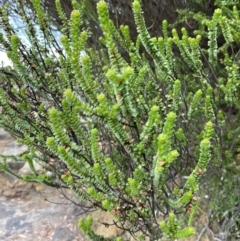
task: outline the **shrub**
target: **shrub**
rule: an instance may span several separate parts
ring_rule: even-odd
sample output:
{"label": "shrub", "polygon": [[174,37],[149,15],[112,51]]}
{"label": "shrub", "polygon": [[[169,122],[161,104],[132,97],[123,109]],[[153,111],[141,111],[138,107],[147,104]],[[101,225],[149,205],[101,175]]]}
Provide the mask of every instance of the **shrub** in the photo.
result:
{"label": "shrub", "polygon": [[[236,29],[239,24],[239,14],[236,7],[216,9],[212,17],[208,17],[200,14],[193,16],[198,28],[189,35],[184,27],[180,31],[173,29],[165,19],[162,23],[162,36],[150,37],[143,16],[140,1],[134,0],[132,8],[138,34],[137,40],[133,43],[128,26],[122,25],[118,30],[109,17],[107,4],[101,0],[97,5],[99,23],[103,33],[100,39],[101,48],[95,50],[86,44],[91,34],[89,28],[81,28],[84,21],[81,14],[83,6],[73,1],[73,10],[69,20],[65,15],[58,0],[56,4],[59,15],[63,23],[61,40],[56,39],[47,16],[43,11],[39,0],[33,2],[38,22],[36,27],[24,6],[18,1],[19,12],[24,22],[25,29],[30,45],[26,45],[9,22],[7,5],[0,10],[3,31],[0,37],[0,41],[13,63],[13,68],[7,67],[1,68],[1,78],[0,101],[2,108],[0,119],[0,126],[17,138],[19,143],[28,146],[28,151],[12,159],[29,163],[34,174],[21,176],[11,170],[4,159],[0,165],[1,170],[23,180],[40,182],[57,188],[62,187],[72,189],[80,199],[103,211],[112,213],[116,219],[113,224],[125,230],[134,236],[141,231],[143,239],[157,240],[163,237],[171,239],[188,237],[194,233],[194,229],[191,225],[192,211],[198,200],[197,192],[201,186],[200,179],[205,172],[210,161],[217,167],[224,166],[235,158],[239,137],[239,59],[238,55],[239,33]],[[79,226],[91,240],[105,240],[91,230],[91,216],[79,221]],[[53,175],[39,174],[34,168],[34,162],[40,163],[46,171],[50,171]],[[183,222],[183,217],[187,214],[189,218],[188,224]],[[159,212],[163,218],[159,224]]]}

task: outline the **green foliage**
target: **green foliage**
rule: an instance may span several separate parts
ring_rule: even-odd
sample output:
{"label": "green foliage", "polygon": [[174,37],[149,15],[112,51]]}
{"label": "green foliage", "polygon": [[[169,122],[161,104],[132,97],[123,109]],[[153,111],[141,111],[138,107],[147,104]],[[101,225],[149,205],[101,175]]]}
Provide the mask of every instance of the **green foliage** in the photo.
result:
{"label": "green foliage", "polygon": [[[13,67],[0,68],[0,103],[2,110],[0,125],[18,139],[19,143],[27,145],[29,149],[18,159],[28,162],[33,174],[21,177],[10,170],[5,161],[0,164],[0,169],[16,177],[29,181],[36,181],[57,187],[61,186],[72,189],[78,197],[86,201],[91,206],[106,212],[111,212],[115,218],[115,225],[127,231],[134,236],[140,232],[151,240],[157,240],[162,238],[177,239],[189,237],[195,232],[190,225],[196,205],[198,191],[203,187],[201,179],[208,169],[209,163],[216,159],[216,169],[220,164],[224,165],[232,159],[239,142],[239,73],[239,60],[235,45],[239,43],[233,22],[239,22],[239,15],[236,7],[216,9],[211,17],[207,17],[202,14],[196,15],[195,19],[200,27],[191,33],[184,27],[173,28],[165,19],[162,23],[162,36],[151,37],[147,29],[141,7],[141,1],[134,0],[132,8],[138,34],[137,41],[132,41],[128,26],[122,26],[118,29],[109,16],[107,3],[102,0],[97,4],[98,17],[102,32],[100,48],[95,50],[87,45],[91,33],[88,28],[83,28],[82,6],[72,0],[74,9],[69,19],[63,12],[60,1],[56,1],[57,10],[63,23],[61,40],[55,38],[51,30],[48,17],[43,11],[40,0],[34,0],[33,5],[36,12],[39,28],[34,27],[27,13],[22,8],[21,15],[26,24],[26,33],[31,45],[27,49],[9,22],[6,5],[0,9],[0,14],[3,28],[0,43],[6,50],[13,63]],[[92,217],[79,221],[79,226],[90,240],[107,240],[91,231]],[[53,175],[38,174],[34,167],[35,160]],[[159,225],[157,212],[168,217],[168,221],[163,220]],[[180,214],[189,214],[189,222],[184,224]],[[230,110],[237,110],[235,114]],[[220,37],[223,43],[219,44]]]}
{"label": "green foliage", "polygon": [[179,239],[188,237],[195,233],[195,232],[194,228],[190,227],[179,230],[178,223],[176,222],[174,213],[170,213],[168,222],[162,221],[160,222],[160,226],[163,231],[165,237],[166,236],[168,238],[175,239]]}

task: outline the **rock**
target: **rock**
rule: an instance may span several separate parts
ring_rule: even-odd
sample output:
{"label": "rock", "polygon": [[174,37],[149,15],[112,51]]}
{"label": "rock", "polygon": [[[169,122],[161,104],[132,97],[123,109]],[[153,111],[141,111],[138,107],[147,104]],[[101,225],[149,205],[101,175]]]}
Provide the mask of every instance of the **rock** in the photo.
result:
{"label": "rock", "polygon": [[[44,189],[47,190],[48,196],[38,193],[31,188],[28,195],[29,199],[23,196],[16,198],[8,198],[4,195],[0,195],[0,221],[1,225],[0,232],[0,240],[7,241],[32,241],[34,236],[34,241],[41,241],[45,240],[54,241],[84,241],[84,238],[77,227],[78,216],[75,214],[81,212],[81,209],[76,210],[76,206],[69,202],[66,207],[66,202],[57,190],[44,186]],[[9,196],[17,196],[20,189],[20,185],[18,188],[11,189],[3,191]],[[50,202],[45,201],[45,198],[49,198]],[[26,186],[22,186],[23,190],[25,190]]]}
{"label": "rock", "polygon": [[23,215],[21,215],[14,218],[16,219],[10,219],[6,224],[6,228],[9,229],[16,230],[29,227],[30,225],[31,227],[31,222],[27,222],[28,218],[26,214]]}
{"label": "rock", "polygon": [[10,217],[14,215],[15,211],[13,210],[7,210],[2,206],[0,206],[0,220],[6,218],[6,217]]}
{"label": "rock", "polygon": [[103,224],[101,223],[113,224],[113,222],[114,218],[112,214],[104,212],[98,210],[94,212],[90,215],[93,217],[93,224],[92,229],[96,234],[101,235],[107,238],[112,238],[120,236],[122,233],[123,235],[123,230],[122,230],[118,228],[114,225],[106,226]]}
{"label": "rock", "polygon": [[17,191],[13,189],[8,189],[3,191],[3,195],[8,198],[11,198],[16,197]]}
{"label": "rock", "polygon": [[[34,174],[30,167],[28,163],[26,162],[23,167],[19,170],[18,174],[22,176],[23,175],[30,174]],[[33,163],[35,169],[37,173],[41,173],[39,174],[45,173],[45,171],[41,165],[36,162]]]}
{"label": "rock", "polygon": [[[85,239],[77,227],[78,213],[82,212],[81,208],[74,205],[65,199],[58,190],[38,183],[29,183],[15,179],[1,171],[0,173],[0,241],[44,241],[42,240],[50,241],[84,241]],[[0,128],[0,154],[7,155],[18,155],[25,151],[28,148],[18,145],[14,139]],[[10,160],[7,160],[9,166],[17,172],[21,173],[21,175],[33,173],[26,162],[14,162]],[[43,168],[36,163],[35,168],[40,172],[45,172]],[[73,194],[70,190],[66,190],[70,193]],[[49,202],[45,201],[47,198]],[[62,205],[58,203],[64,203]],[[51,173],[46,174],[51,175]]]}
{"label": "rock", "polygon": [[14,162],[10,159],[7,159],[8,167],[12,170],[16,172],[21,169],[24,165],[24,162]]}
{"label": "rock", "polygon": [[27,189],[31,188],[32,184],[33,183],[29,183],[22,180],[14,179],[14,181],[10,183],[11,188],[20,188],[22,189],[27,188]]}
{"label": "rock", "polygon": [[6,146],[8,146],[12,143],[13,139],[10,135],[1,128],[0,129],[0,153],[2,154],[6,148]]}
{"label": "rock", "polygon": [[16,156],[21,154],[27,150],[28,148],[25,146],[17,144],[15,140],[13,138],[12,140],[7,143],[6,142],[5,148],[2,154],[7,156],[9,155]]}
{"label": "rock", "polygon": [[28,194],[29,196],[29,194],[31,190],[30,190],[26,188],[22,189],[14,188],[10,188],[12,189],[7,189],[3,190],[2,194],[6,197],[9,198],[19,198],[17,197],[25,198]]}
{"label": "rock", "polygon": [[[1,128],[0,129],[0,154],[7,156],[15,156],[20,154],[27,150],[27,147],[25,146],[20,146],[13,137],[12,137],[6,132]],[[15,171],[19,170],[24,164],[24,162],[20,162],[12,161],[9,157],[7,160],[7,163],[10,168],[11,169]]]}
{"label": "rock", "polygon": [[10,177],[8,175],[3,172],[0,172],[0,194],[1,192],[2,191],[9,187],[10,183],[10,179],[9,181]]}
{"label": "rock", "polygon": [[40,184],[35,184],[34,187],[37,192],[43,192],[44,189],[44,185]]}
{"label": "rock", "polygon": [[63,227],[57,227],[53,236],[52,241],[73,241],[75,237],[74,231],[73,233],[68,227],[61,228]]}

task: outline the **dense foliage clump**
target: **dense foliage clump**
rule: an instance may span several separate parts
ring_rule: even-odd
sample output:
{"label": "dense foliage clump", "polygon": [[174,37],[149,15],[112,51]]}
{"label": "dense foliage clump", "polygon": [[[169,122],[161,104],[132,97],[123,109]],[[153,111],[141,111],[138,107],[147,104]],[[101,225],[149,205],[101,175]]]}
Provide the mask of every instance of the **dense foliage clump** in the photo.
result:
{"label": "dense foliage clump", "polygon": [[[43,10],[40,0],[32,0],[37,26],[24,5],[20,1],[16,3],[24,25],[27,42],[19,36],[9,20],[9,5],[0,8],[1,26],[0,43],[12,61],[14,67],[2,67],[0,71],[0,103],[1,107],[0,126],[17,138],[19,143],[28,146],[28,151],[12,159],[28,163],[32,170],[32,175],[19,176],[10,169],[4,158],[0,165],[0,169],[18,178],[28,181],[40,182],[59,188],[71,188],[79,198],[88,202],[91,206],[106,212],[111,212],[115,218],[114,225],[129,232],[132,236],[143,239],[158,240],[162,238],[177,239],[189,237],[194,233],[192,222],[202,188],[211,188],[211,173],[216,173],[223,179],[233,172],[237,172],[237,159],[239,136],[239,41],[239,11],[235,5],[227,5],[220,1],[212,14],[190,12],[184,17],[184,11],[180,11],[179,22],[170,23],[166,20],[162,21],[159,34],[153,37],[149,34],[145,21],[140,0],[134,0],[132,6],[132,12],[136,27],[136,37],[132,40],[130,28],[126,25],[116,26],[109,16],[108,5],[104,0],[97,3],[97,20],[102,32],[97,48],[92,48],[88,40],[95,33],[83,16],[86,11],[86,4],[72,1],[73,10],[69,18],[63,10],[59,0],[55,2],[61,25],[61,38],[57,39],[48,16]],[[92,218],[88,216],[85,220],[79,220],[79,227],[91,240],[106,240],[91,231]],[[36,162],[43,166],[45,173],[39,174],[34,167]],[[212,197],[214,209],[216,197]],[[194,23],[194,30],[188,23]],[[216,213],[220,221],[222,215]],[[236,203],[237,195],[232,198]]]}

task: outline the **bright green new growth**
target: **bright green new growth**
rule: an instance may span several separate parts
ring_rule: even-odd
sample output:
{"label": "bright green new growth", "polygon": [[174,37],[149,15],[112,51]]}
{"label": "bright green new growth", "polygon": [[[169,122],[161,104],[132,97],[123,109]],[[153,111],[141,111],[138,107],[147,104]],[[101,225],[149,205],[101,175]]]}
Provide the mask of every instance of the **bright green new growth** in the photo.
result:
{"label": "bright green new growth", "polygon": [[[14,69],[2,68],[1,73],[0,103],[3,110],[0,119],[0,126],[18,138],[19,143],[27,145],[30,149],[18,157],[21,161],[28,162],[33,174],[22,177],[13,172],[7,165],[4,159],[0,164],[0,169],[20,179],[41,182],[52,186],[72,189],[79,198],[87,202],[90,206],[112,214],[115,218],[115,224],[133,235],[141,233],[143,239],[158,240],[162,238],[175,239],[186,238],[194,234],[194,228],[189,225],[190,221],[182,221],[181,214],[187,214],[191,220],[198,193],[202,186],[201,179],[212,160],[220,157],[224,159],[229,148],[233,148],[237,138],[232,134],[235,126],[234,117],[229,118],[222,107],[226,105],[239,110],[239,70],[237,56],[229,55],[228,48],[238,37],[230,23],[235,20],[239,22],[237,8],[229,9],[230,15],[218,8],[211,18],[198,20],[202,33],[189,33],[185,27],[178,30],[173,28],[165,19],[162,23],[162,36],[151,37],[146,27],[141,7],[141,1],[134,0],[132,8],[138,34],[137,41],[132,41],[128,26],[120,26],[119,30],[109,17],[107,2],[102,0],[98,2],[97,7],[99,22],[103,34],[100,40],[102,48],[94,50],[87,46],[87,39],[91,34],[89,29],[82,29],[83,21],[81,4],[72,1],[74,8],[69,20],[63,11],[59,0],[56,1],[56,8],[63,23],[61,39],[57,40],[50,34],[49,21],[41,6],[40,0],[34,0],[33,5],[36,11],[40,32],[26,31],[32,44],[29,50],[24,48],[23,44],[12,28],[9,34],[0,38],[0,44],[5,46],[12,61]],[[79,220],[78,226],[90,240],[109,240],[94,233],[92,229],[93,218],[89,216],[83,220]],[[37,173],[34,167],[36,161],[53,174],[51,177]],[[8,25],[6,8],[0,10],[0,16],[4,24]],[[55,57],[45,50],[45,46],[58,51],[59,56]],[[224,40],[223,46],[218,46],[218,39],[220,32]],[[159,222],[159,213],[168,220]],[[41,34],[48,36],[39,42]],[[234,143],[223,142],[227,137]],[[114,240],[123,240],[117,236]]]}
{"label": "bright green new growth", "polygon": [[175,219],[175,217],[174,213],[170,213],[169,216],[168,222],[162,221],[159,224],[164,233],[164,236],[171,239],[179,239],[189,237],[195,233],[195,231],[193,227],[183,228],[185,229],[179,229],[179,225]]}

